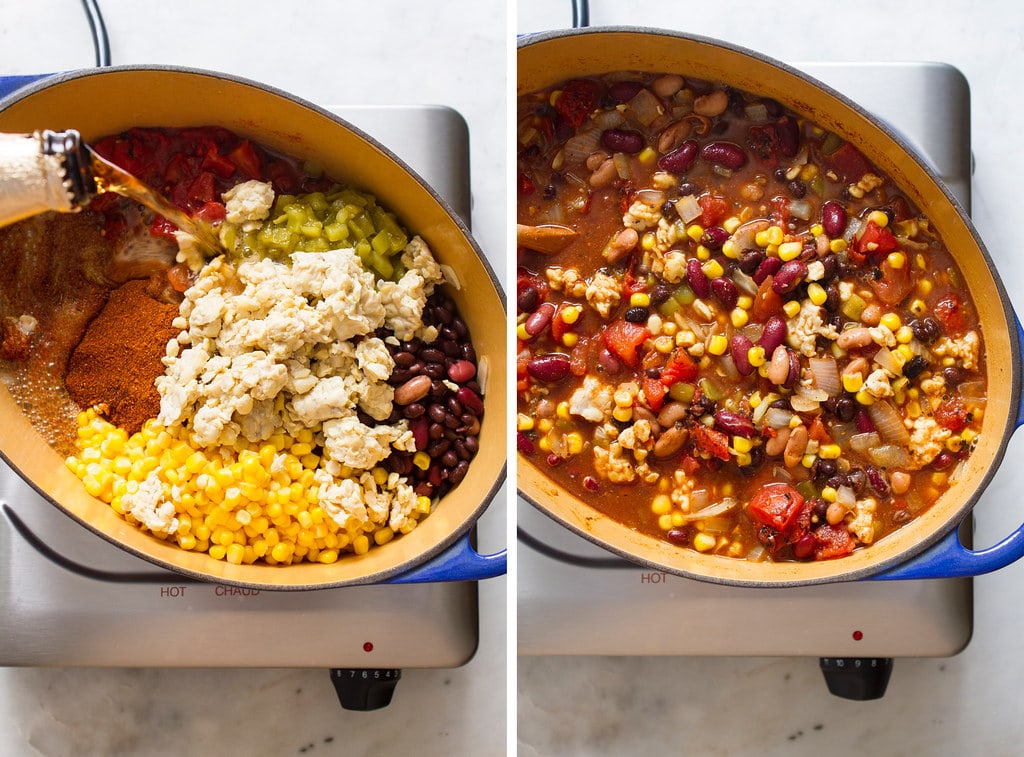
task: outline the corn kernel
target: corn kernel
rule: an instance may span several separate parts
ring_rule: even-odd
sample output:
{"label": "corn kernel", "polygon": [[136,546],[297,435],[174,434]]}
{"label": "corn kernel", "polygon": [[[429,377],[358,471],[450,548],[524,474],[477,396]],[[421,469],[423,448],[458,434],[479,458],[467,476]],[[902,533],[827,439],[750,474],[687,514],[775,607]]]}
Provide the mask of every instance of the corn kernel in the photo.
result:
{"label": "corn kernel", "polygon": [[830,240],[829,244],[829,248],[831,252],[836,253],[844,252],[847,248],[847,243],[845,239],[838,238]]}
{"label": "corn kernel", "polygon": [[[580,306],[573,305],[564,307],[560,312],[559,316],[564,323],[571,325],[576,323],[583,309]],[[648,304],[649,302],[649,295],[648,297]]]}
{"label": "corn kernel", "polygon": [[707,552],[715,548],[717,544],[717,540],[714,536],[700,531],[693,539],[693,545],[696,550],[700,552]]}
{"label": "corn kernel", "polygon": [[826,301],[828,296],[826,290],[818,282],[812,282],[807,289],[808,296],[813,304],[819,306],[823,305]]}
{"label": "corn kernel", "polygon": [[906,256],[901,252],[895,251],[888,254],[887,261],[890,267],[894,269],[901,269],[905,267],[906,263]]}
{"label": "corn kernel", "polygon": [[724,256],[730,259],[738,259],[742,253],[742,248],[732,239],[730,238],[725,240],[722,246],[721,251]]}
{"label": "corn kernel", "polygon": [[733,234],[742,222],[737,216],[731,216],[722,222],[722,228],[730,234]]}
{"label": "corn kernel", "polygon": [[918,290],[922,295],[927,296],[932,290],[933,286],[931,281],[927,279],[919,279],[917,285]]}
{"label": "corn kernel", "polygon": [[839,458],[842,452],[841,446],[837,444],[823,444],[819,447],[818,456],[824,459],[835,459]]}
{"label": "corn kernel", "polygon": [[657,241],[655,235],[651,232],[646,232],[641,239],[641,246],[643,250],[648,251],[652,250],[655,246]]}
{"label": "corn kernel", "polygon": [[877,226],[885,228],[889,222],[888,215],[882,211],[878,210],[874,210],[868,214],[867,219],[870,222],[874,222]]}
{"label": "corn kernel", "polygon": [[838,500],[838,492],[834,487],[826,486],[822,488],[820,495],[826,502],[832,503]]}
{"label": "corn kernel", "polygon": [[641,164],[648,165],[653,164],[657,157],[657,152],[650,146],[646,147],[639,153],[638,158]]}
{"label": "corn kernel", "polygon": [[809,230],[811,234],[816,237],[824,234],[824,228],[820,223],[816,223],[811,226]]}
{"label": "corn kernel", "polygon": [[724,275],[724,270],[721,264],[716,260],[710,260],[702,266],[702,270],[709,279],[715,279]]}
{"label": "corn kernel", "polygon": [[694,242],[699,242],[704,234],[704,228],[698,224],[692,224],[687,226],[685,230],[686,235]]}
{"label": "corn kernel", "polygon": [[865,406],[871,406],[875,401],[874,397],[866,389],[862,389],[855,394],[855,398],[858,403]]}
{"label": "corn kernel", "polygon": [[969,444],[973,442],[977,437],[979,435],[973,429],[967,428],[962,431],[960,435],[963,442]]}
{"label": "corn kernel", "polygon": [[789,318],[794,318],[799,314],[801,307],[801,303],[795,300],[790,300],[783,305],[783,309]]}
{"label": "corn kernel", "polygon": [[216,545],[210,546],[208,550],[208,554],[215,559],[221,560],[225,558],[227,553],[227,548],[217,543]]}
{"label": "corn kernel", "polygon": [[842,382],[844,390],[851,393],[855,393],[861,390],[863,383],[863,378],[862,374],[855,372],[851,373],[844,373],[842,376]]}
{"label": "corn kernel", "polygon": [[715,334],[710,337],[707,344],[707,350],[710,354],[718,356],[725,354],[725,353],[728,348],[728,341],[724,335]]}
{"label": "corn kernel", "polygon": [[549,418],[541,418],[537,423],[538,430],[542,433],[546,433],[553,428],[553,421]]}
{"label": "corn kernel", "polygon": [[749,316],[746,310],[736,307],[730,313],[730,321],[733,327],[737,329],[741,328],[746,325],[749,319]]}
{"label": "corn kernel", "polygon": [[562,344],[570,348],[575,347],[578,342],[579,337],[576,333],[568,332],[562,335],[561,340]]}
{"label": "corn kernel", "polygon": [[927,305],[922,299],[914,299],[910,304],[909,309],[911,313],[917,316],[923,316],[927,311]]}
{"label": "corn kernel", "polygon": [[631,420],[633,415],[632,407],[617,407],[612,410],[612,417],[617,421],[625,423]]}
{"label": "corn kernel", "polygon": [[653,498],[651,508],[653,513],[657,515],[662,515],[671,513],[672,509],[672,502],[670,496],[663,494],[659,494]]}
{"label": "corn kernel", "polygon": [[650,304],[650,295],[644,292],[637,292],[630,295],[630,305],[633,307],[648,307]]}
{"label": "corn kernel", "polygon": [[903,325],[896,330],[895,336],[898,342],[902,345],[908,345],[914,338],[913,331],[909,326]]}
{"label": "corn kernel", "polygon": [[889,329],[894,332],[898,330],[902,324],[901,320],[898,314],[894,312],[887,312],[881,316],[880,324],[885,326]]}
{"label": "corn kernel", "polygon": [[672,352],[675,347],[675,338],[665,335],[657,337],[654,341],[654,347],[657,352],[664,354],[668,354]]}
{"label": "corn kernel", "polygon": [[742,467],[751,465],[753,461],[750,453],[737,453],[735,456],[735,461],[738,466]]}
{"label": "corn kernel", "polygon": [[808,453],[801,456],[801,466],[807,469],[812,468],[817,458],[816,454]]}
{"label": "corn kernel", "polygon": [[584,444],[582,435],[578,432],[571,432],[566,437],[567,447],[570,454],[578,454],[582,452]]}
{"label": "corn kernel", "polygon": [[732,447],[739,453],[749,453],[753,446],[751,440],[740,436],[734,436],[732,439]]}
{"label": "corn kernel", "polygon": [[522,341],[530,341],[533,337],[533,335],[529,334],[526,330],[525,322],[517,325],[516,330],[516,334],[518,339]]}
{"label": "corn kernel", "polygon": [[559,419],[564,420],[570,420],[570,413],[569,404],[566,400],[558,403],[556,407],[556,415]]}
{"label": "corn kernel", "polygon": [[529,431],[533,429],[535,424],[533,417],[519,412],[517,415],[517,430],[522,431]]}
{"label": "corn kernel", "polygon": [[802,243],[795,241],[781,243],[778,248],[778,257],[784,261],[791,261],[798,257],[802,251]]}
{"label": "corn kernel", "polygon": [[747,357],[748,361],[752,367],[759,368],[765,365],[767,358],[764,346],[756,345],[748,349]]}
{"label": "corn kernel", "polygon": [[414,465],[422,470],[427,470],[430,465],[430,455],[423,451],[419,451],[414,454],[413,461]]}
{"label": "corn kernel", "polygon": [[763,248],[768,246],[770,243],[767,230],[763,230],[756,232],[754,239],[756,245]]}

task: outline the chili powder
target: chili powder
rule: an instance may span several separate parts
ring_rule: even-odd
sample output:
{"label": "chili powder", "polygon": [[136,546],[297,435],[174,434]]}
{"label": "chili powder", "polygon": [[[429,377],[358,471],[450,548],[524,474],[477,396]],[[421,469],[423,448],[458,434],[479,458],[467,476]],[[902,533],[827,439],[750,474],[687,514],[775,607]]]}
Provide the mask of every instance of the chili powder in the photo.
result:
{"label": "chili powder", "polygon": [[131,434],[140,430],[145,421],[159,415],[160,397],[154,384],[156,378],[164,373],[163,359],[167,343],[179,333],[171,324],[178,313],[178,306],[155,299],[147,292],[148,282],[144,280],[132,280],[112,291],[106,304],[87,328],[82,340],[70,356],[65,384],[72,399],[83,409],[105,403],[107,410],[105,415],[110,422]]}

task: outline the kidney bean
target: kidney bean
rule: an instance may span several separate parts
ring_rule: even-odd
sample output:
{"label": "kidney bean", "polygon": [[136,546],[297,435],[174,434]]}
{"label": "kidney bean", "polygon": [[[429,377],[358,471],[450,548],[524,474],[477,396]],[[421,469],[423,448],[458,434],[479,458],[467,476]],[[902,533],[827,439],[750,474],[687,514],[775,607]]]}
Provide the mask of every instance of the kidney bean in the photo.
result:
{"label": "kidney bean", "polygon": [[394,402],[400,405],[406,405],[416,402],[425,397],[431,388],[432,382],[430,377],[425,375],[419,375],[411,378],[395,389],[394,396]]}
{"label": "kidney bean", "polygon": [[799,149],[799,144],[800,136],[798,123],[792,116],[784,115],[774,124],[780,152],[787,157],[792,157],[796,155]]}
{"label": "kidney bean", "polygon": [[784,342],[787,332],[787,326],[786,321],[779,316],[775,315],[768,318],[765,323],[758,344],[764,348],[766,355],[772,355],[779,346]]}
{"label": "kidney bean", "polygon": [[748,161],[746,152],[736,144],[724,141],[717,141],[705,144],[700,153],[702,158],[706,161],[729,169],[736,170],[743,167]]}
{"label": "kidney bean", "polygon": [[622,371],[624,367],[621,361],[613,354],[609,350],[602,348],[599,354],[598,359],[599,363],[610,376],[618,375]]}
{"label": "kidney bean", "polygon": [[542,332],[550,323],[555,313],[556,309],[555,304],[546,302],[540,305],[526,320],[524,326],[526,332],[531,336],[536,336]]}
{"label": "kidney bean", "polygon": [[471,379],[476,373],[476,366],[468,360],[461,359],[453,361],[448,367],[447,372],[449,379],[458,383],[463,383]]}
{"label": "kidney bean", "polygon": [[753,280],[759,285],[763,283],[769,276],[774,276],[782,266],[782,261],[776,257],[765,257],[756,270],[752,275]]}
{"label": "kidney bean", "polygon": [[686,271],[688,284],[698,298],[703,299],[707,299],[711,294],[711,285],[709,279],[703,271],[701,263],[697,258],[692,257],[687,260]]}
{"label": "kidney bean", "polygon": [[816,548],[816,539],[814,535],[810,533],[806,533],[793,544],[793,554],[796,559],[807,559],[813,556]]}
{"label": "kidney bean", "polygon": [[723,276],[713,279],[710,284],[712,292],[726,310],[732,310],[737,304],[739,295],[738,291],[732,280]]}
{"label": "kidney bean", "polygon": [[476,415],[482,415],[484,411],[484,407],[483,402],[477,393],[467,386],[463,386],[458,389],[457,394],[458,399],[465,408]]}
{"label": "kidney bean", "polygon": [[617,152],[629,154],[635,154],[641,151],[645,145],[645,139],[641,133],[633,130],[613,128],[602,131],[601,140],[602,145],[613,152]]}
{"label": "kidney bean", "polygon": [[533,286],[527,286],[517,291],[517,312],[521,313],[532,312],[538,306],[540,299],[540,294],[538,289]]}
{"label": "kidney bean", "polygon": [[785,262],[776,273],[772,283],[772,289],[776,294],[785,295],[793,291],[807,275],[808,271],[807,266],[802,260],[796,259]]}
{"label": "kidney bean", "polygon": [[666,532],[666,539],[671,543],[677,546],[686,546],[690,544],[691,538],[691,530],[685,526],[681,528],[673,528]]}
{"label": "kidney bean", "polygon": [[626,102],[632,99],[643,87],[642,82],[631,80],[624,80],[611,83],[608,88],[608,94],[610,98],[620,103]]}
{"label": "kidney bean", "polygon": [[429,423],[426,418],[421,416],[421,417],[413,420],[409,426],[413,436],[416,448],[419,452],[427,448],[429,441]]}
{"label": "kidney bean", "polygon": [[856,428],[859,433],[869,433],[877,430],[875,425],[866,410],[858,409],[854,419]]}
{"label": "kidney bean", "polygon": [[671,152],[664,155],[658,160],[658,167],[667,172],[677,174],[685,173],[691,168],[698,154],[698,145],[696,141],[692,140],[686,140],[677,148]]}
{"label": "kidney bean", "polygon": [[749,360],[749,351],[753,345],[750,339],[744,334],[737,333],[730,339],[730,353],[738,371],[741,375],[746,376],[752,373],[754,369]]}
{"label": "kidney bean", "polygon": [[822,226],[825,232],[828,236],[833,238],[841,236],[845,230],[847,225],[847,213],[844,207],[838,202],[833,200],[829,200],[822,205]]}
{"label": "kidney bean", "polygon": [[706,228],[701,240],[702,244],[710,250],[715,251],[721,250],[724,243],[731,235],[724,228],[717,226]]}
{"label": "kidney bean", "polygon": [[868,484],[879,496],[885,497],[889,495],[889,485],[880,470],[872,464],[865,468]]}
{"label": "kidney bean", "polygon": [[724,432],[734,436],[739,436],[745,438],[751,438],[755,433],[755,427],[750,419],[740,414],[726,410],[720,410],[715,413],[714,418],[715,427]]}
{"label": "kidney bean", "polygon": [[765,259],[765,255],[761,252],[757,250],[745,250],[742,254],[739,260],[738,266],[742,272],[749,276],[752,276]]}

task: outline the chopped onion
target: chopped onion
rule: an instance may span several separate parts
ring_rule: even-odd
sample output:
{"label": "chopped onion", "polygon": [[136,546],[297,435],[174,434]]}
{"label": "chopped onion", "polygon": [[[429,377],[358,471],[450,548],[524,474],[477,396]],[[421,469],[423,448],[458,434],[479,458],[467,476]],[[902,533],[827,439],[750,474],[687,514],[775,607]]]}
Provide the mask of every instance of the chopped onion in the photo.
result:
{"label": "chopped onion", "polygon": [[585,128],[567,140],[564,146],[564,162],[573,165],[584,162],[591,154],[601,149],[600,141],[601,135],[601,128]]}
{"label": "chopped onion", "polygon": [[892,352],[889,348],[882,346],[874,356],[874,362],[894,376],[900,374],[901,368]]}
{"label": "chopped onion", "polygon": [[869,456],[872,462],[879,467],[886,468],[902,467],[908,462],[909,456],[905,448],[897,445],[888,444],[872,448],[869,452]]}
{"label": "chopped onion", "polygon": [[636,198],[644,203],[653,207],[661,207],[664,203],[666,199],[665,191],[653,189],[641,189],[636,194]]}
{"label": "chopped onion", "polygon": [[856,506],[856,495],[852,488],[845,486],[840,486],[837,490],[836,502],[841,505],[851,510]]}
{"label": "chopped onion", "polygon": [[745,116],[751,121],[758,123],[763,123],[767,121],[769,117],[767,106],[762,103],[752,103],[744,108]]}
{"label": "chopped onion", "polygon": [[983,381],[978,380],[961,383],[958,387],[958,391],[964,399],[979,402],[984,402],[986,398],[985,385]]}
{"label": "chopped onion", "polygon": [[675,202],[675,206],[680,219],[685,223],[689,223],[702,214],[703,210],[698,203],[696,195],[686,195]]}
{"label": "chopped onion", "polygon": [[649,125],[660,116],[662,115],[663,111],[660,101],[655,95],[645,88],[643,88],[628,102],[628,106],[635,118],[645,126]]}
{"label": "chopped onion", "polygon": [[803,220],[809,220],[811,216],[812,207],[809,201],[803,200],[792,200],[788,205],[788,209],[791,215]]}
{"label": "chopped onion", "polygon": [[752,277],[737,269],[732,272],[731,276],[736,286],[747,295],[753,296],[758,292],[759,288],[758,284],[754,281]]}
{"label": "chopped onion", "polygon": [[753,562],[764,562],[767,558],[767,554],[765,548],[759,544],[751,548],[751,549],[747,554],[745,560]]}
{"label": "chopped onion", "polygon": [[857,432],[855,423],[850,422],[846,423],[833,423],[830,428],[833,440],[837,444],[841,447],[846,447],[850,446],[850,440]]}
{"label": "chopped onion", "polygon": [[781,408],[769,408],[765,414],[765,425],[774,429],[780,429],[789,425],[793,417],[793,413],[788,410]]}
{"label": "chopped onion", "polygon": [[908,444],[910,440],[909,434],[898,411],[887,401],[880,400],[868,406],[868,413],[882,439],[904,446]]}
{"label": "chopped onion", "polygon": [[601,131],[612,128],[616,128],[626,123],[626,119],[618,109],[614,108],[606,110],[600,110],[593,118],[593,124]]}
{"label": "chopped onion", "polygon": [[799,412],[812,412],[819,409],[821,400],[815,398],[813,394],[797,392],[790,398],[790,404],[794,411]]}
{"label": "chopped onion", "polygon": [[837,396],[842,392],[841,380],[836,361],[832,356],[809,358],[808,363],[816,387],[831,396]]}
{"label": "chopped onion", "polygon": [[877,432],[868,432],[853,435],[849,440],[850,447],[859,454],[867,454],[872,448],[881,445],[881,438]]}
{"label": "chopped onion", "polygon": [[701,509],[707,506],[710,498],[709,493],[707,489],[698,489],[691,492],[690,499],[690,505],[691,509]]}
{"label": "chopped onion", "polygon": [[727,497],[718,502],[708,506],[694,512],[683,514],[683,518],[688,521],[716,518],[731,512],[737,508],[739,504],[738,499]]}
{"label": "chopped onion", "polygon": [[629,156],[624,153],[615,153],[613,156],[613,162],[620,179],[627,180],[632,177],[632,168]]}
{"label": "chopped onion", "polygon": [[843,239],[849,243],[853,240],[854,236],[858,233],[863,225],[863,222],[860,218],[854,217],[849,220],[846,230],[843,235]]}

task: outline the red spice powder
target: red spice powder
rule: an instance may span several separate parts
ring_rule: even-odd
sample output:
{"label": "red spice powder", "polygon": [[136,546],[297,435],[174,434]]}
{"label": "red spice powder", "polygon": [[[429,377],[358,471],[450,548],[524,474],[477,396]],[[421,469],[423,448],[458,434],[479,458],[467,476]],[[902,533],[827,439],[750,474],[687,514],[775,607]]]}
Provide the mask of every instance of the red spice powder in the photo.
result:
{"label": "red spice powder", "polygon": [[164,373],[163,359],[168,341],[179,333],[171,324],[178,313],[178,307],[156,299],[147,293],[148,281],[133,280],[112,291],[105,306],[87,328],[83,338],[70,357],[65,383],[71,397],[83,409],[103,403],[107,406],[107,420],[131,433],[139,431],[146,420],[157,416],[161,398],[154,385],[155,379]]}

